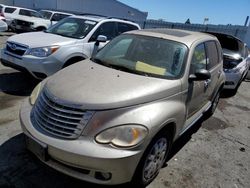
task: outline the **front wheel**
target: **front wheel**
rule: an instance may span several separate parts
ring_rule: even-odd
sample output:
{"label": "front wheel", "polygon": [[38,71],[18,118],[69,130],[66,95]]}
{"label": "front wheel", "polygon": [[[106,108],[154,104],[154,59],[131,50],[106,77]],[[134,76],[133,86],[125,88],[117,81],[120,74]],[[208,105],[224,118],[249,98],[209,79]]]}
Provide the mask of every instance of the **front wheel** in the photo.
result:
{"label": "front wheel", "polygon": [[144,187],[151,183],[156,177],[165,162],[170,148],[171,143],[171,137],[167,135],[161,134],[154,139],[152,141],[149,145],[140,161],[134,176],[133,179],[132,184],[138,187]]}

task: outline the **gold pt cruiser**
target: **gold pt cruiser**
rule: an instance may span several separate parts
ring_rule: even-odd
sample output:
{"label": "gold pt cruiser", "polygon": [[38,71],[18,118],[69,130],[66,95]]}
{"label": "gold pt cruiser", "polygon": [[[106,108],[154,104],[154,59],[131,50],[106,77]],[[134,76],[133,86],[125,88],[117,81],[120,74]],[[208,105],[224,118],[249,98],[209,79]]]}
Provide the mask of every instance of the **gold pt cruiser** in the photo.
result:
{"label": "gold pt cruiser", "polygon": [[[212,35],[195,32],[165,29],[154,29],[127,32],[114,39],[109,43],[92,58],[79,62],[60,71],[38,84],[30,96],[24,103],[20,111],[20,119],[22,128],[25,135],[27,148],[31,151],[47,165],[61,172],[79,179],[100,184],[118,184],[130,182],[139,186],[146,186],[156,177],[165,161],[173,142],[205,114],[212,115],[216,108],[225,80],[223,70],[221,46],[217,39]],[[98,38],[103,41],[105,37],[100,35]]]}

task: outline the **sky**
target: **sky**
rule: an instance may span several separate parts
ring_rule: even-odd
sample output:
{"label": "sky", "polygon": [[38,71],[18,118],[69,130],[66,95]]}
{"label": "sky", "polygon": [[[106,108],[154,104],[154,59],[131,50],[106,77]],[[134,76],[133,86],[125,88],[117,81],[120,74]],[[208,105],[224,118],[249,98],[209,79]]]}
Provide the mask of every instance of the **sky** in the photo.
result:
{"label": "sky", "polygon": [[250,0],[118,0],[132,7],[148,13],[148,19],[162,19],[166,21],[173,22],[178,22],[183,23],[189,18],[192,23],[197,23],[202,24],[205,18],[209,18],[208,24],[221,24],[225,25],[229,24],[236,25],[244,25],[247,16],[250,16]]}

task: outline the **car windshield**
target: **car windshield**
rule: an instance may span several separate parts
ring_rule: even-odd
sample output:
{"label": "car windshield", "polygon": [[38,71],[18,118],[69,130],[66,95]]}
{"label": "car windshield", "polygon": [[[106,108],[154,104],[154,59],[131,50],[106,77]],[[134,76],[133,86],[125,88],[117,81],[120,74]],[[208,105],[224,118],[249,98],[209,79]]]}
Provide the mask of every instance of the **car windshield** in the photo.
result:
{"label": "car windshield", "polygon": [[147,76],[170,79],[175,79],[181,77],[183,70],[185,67],[185,57],[187,52],[187,48],[185,45],[178,42],[168,40],[160,38],[138,35],[128,34],[124,34],[119,36],[113,40],[109,43],[100,51],[96,55],[92,60],[97,63],[117,69],[123,71],[130,72]]}
{"label": "car windshield", "polygon": [[81,39],[85,37],[93,28],[97,23],[97,22],[90,20],[78,18],[71,17],[67,17],[51,27],[47,30],[44,32],[60,35],[66,37]]}
{"label": "car windshield", "polygon": [[48,11],[39,11],[39,12],[42,16],[44,19],[50,20],[52,13]]}

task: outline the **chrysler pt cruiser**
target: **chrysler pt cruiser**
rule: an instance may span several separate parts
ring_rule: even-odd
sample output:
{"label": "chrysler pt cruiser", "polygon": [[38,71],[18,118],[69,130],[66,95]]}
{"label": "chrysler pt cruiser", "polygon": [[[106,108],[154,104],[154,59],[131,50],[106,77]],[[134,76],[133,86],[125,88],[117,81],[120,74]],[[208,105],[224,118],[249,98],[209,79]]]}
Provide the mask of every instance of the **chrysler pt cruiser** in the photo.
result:
{"label": "chrysler pt cruiser", "polygon": [[165,162],[172,143],[205,114],[212,115],[216,108],[225,79],[223,71],[221,46],[216,38],[211,35],[187,31],[163,29],[143,30],[127,32],[114,39],[92,58],[80,62],[62,70],[38,84],[33,91],[29,99],[24,102],[20,111],[20,119],[22,128],[25,135],[27,148],[46,164],[59,171],[79,179],[100,184],[118,184],[130,182],[140,186],[146,186],[156,177]]}

